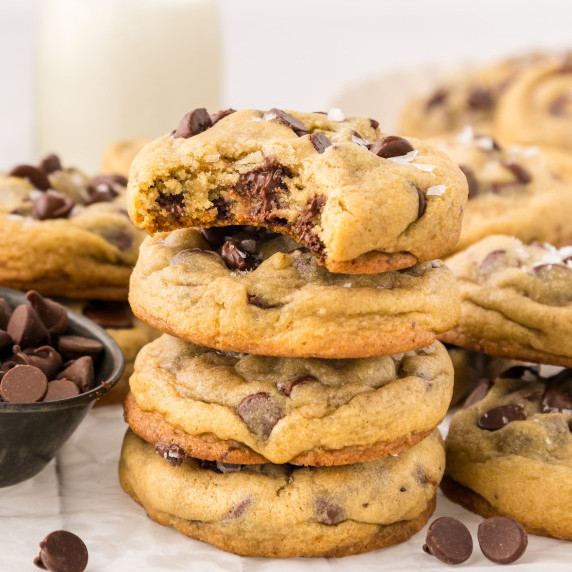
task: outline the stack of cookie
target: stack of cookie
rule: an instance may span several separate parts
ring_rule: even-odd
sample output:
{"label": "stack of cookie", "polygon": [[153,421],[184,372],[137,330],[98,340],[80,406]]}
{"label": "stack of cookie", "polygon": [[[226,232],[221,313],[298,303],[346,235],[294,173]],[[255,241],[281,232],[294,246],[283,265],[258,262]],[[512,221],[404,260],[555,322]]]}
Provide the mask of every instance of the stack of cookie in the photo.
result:
{"label": "stack of cookie", "polygon": [[468,188],[463,173],[442,153],[421,142],[381,134],[374,119],[344,118],[337,109],[327,114],[227,110],[211,116],[202,108],[185,115],[176,131],[147,145],[135,160],[130,175],[128,206],[134,224],[152,233],[144,242],[130,283],[130,302],[135,315],[165,334],[139,353],[125,406],[129,426],[120,461],[120,484],[156,521],[224,549],[243,555],[274,557],[305,556],[343,556],[403,542],[424,525],[434,508],[436,491],[444,469],[444,452],[437,426],[447,412],[453,385],[452,364],[436,335],[451,328],[458,319],[459,301],[456,283],[450,271],[436,259],[452,248],[457,240]]}
{"label": "stack of cookie", "polygon": [[[125,196],[126,178],[118,175],[101,175],[91,178],[75,168],[64,168],[56,154],[45,157],[38,165],[21,164],[6,173],[0,173],[0,285],[23,290],[35,290],[45,295],[60,297],[60,301],[104,327],[122,349],[126,362],[126,372],[121,382],[125,390],[137,351],[156,336],[153,330],[133,316],[127,303],[128,282],[143,236],[129,221],[125,208]],[[105,401],[121,401],[121,389],[109,393]]]}

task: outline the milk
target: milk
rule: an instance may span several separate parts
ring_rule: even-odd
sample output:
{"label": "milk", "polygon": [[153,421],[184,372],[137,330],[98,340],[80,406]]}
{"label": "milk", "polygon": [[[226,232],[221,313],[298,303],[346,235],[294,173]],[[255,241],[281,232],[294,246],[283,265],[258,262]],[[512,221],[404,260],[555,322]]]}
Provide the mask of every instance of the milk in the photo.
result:
{"label": "milk", "polygon": [[220,108],[221,82],[221,52],[218,7],[215,0],[46,0],[41,20],[38,52],[37,103],[37,152],[39,157],[51,152],[59,153],[65,166],[76,166],[91,172],[98,171],[102,154],[106,146],[118,139],[139,136],[155,137],[174,129],[183,115],[195,107],[207,107],[212,113]]}

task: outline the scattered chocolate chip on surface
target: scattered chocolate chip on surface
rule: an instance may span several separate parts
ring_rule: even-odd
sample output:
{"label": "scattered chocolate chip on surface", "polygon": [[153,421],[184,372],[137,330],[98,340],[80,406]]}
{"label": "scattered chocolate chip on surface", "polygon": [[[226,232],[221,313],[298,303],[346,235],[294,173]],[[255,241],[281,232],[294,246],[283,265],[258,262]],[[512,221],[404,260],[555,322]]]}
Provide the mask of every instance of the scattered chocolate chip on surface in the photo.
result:
{"label": "scattered chocolate chip on surface", "polygon": [[63,530],[59,530],[48,534],[44,540],[40,543],[40,553],[34,560],[34,564],[38,567],[53,572],[83,572],[87,566],[88,560],[88,551],[84,542],[76,535],[70,532]]}
{"label": "scattered chocolate chip on surface", "polygon": [[490,560],[498,564],[508,564],[514,562],[522,556],[527,547],[528,541],[528,537],[526,532],[520,523],[511,518],[505,517],[492,517],[480,523],[478,529],[478,541],[483,554]]}
{"label": "scattered chocolate chip on surface", "polygon": [[451,517],[443,517],[435,520],[430,526],[427,533],[426,542],[422,549],[427,553],[434,556],[446,564],[459,564],[466,561],[472,555],[473,545],[472,537],[466,526],[458,520]]}

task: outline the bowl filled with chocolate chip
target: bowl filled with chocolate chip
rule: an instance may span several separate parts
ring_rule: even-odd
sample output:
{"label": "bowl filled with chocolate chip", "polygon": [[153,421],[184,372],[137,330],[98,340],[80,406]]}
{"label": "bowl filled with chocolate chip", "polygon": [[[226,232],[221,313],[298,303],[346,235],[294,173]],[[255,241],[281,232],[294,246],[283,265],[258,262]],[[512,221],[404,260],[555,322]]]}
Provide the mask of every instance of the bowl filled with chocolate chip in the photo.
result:
{"label": "bowl filled with chocolate chip", "polygon": [[117,383],[125,366],[120,349],[106,332],[89,319],[70,311],[60,304],[33,291],[25,293],[0,287],[0,487],[16,484],[33,476],[43,469],[72,434],[96,400],[108,393]]}

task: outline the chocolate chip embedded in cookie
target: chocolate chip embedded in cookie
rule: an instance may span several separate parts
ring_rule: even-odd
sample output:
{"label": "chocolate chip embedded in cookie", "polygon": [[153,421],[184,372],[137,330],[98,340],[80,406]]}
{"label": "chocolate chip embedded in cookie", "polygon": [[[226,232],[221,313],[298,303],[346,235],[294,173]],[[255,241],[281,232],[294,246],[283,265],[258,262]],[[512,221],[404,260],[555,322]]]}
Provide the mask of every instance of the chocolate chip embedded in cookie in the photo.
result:
{"label": "chocolate chip embedded in cookie", "polygon": [[464,175],[445,155],[420,141],[383,135],[371,119],[285,111],[274,108],[266,112],[249,110],[232,112],[213,122],[204,109],[188,113],[174,132],[147,145],[135,159],[129,189],[129,213],[136,225],[152,233],[187,227],[212,227],[242,224],[262,226],[290,237],[311,251],[321,265],[336,273],[372,274],[406,267],[445,255],[457,242],[467,191]]}
{"label": "chocolate chip embedded in cookie", "polygon": [[[572,370],[566,370],[547,378],[530,372],[529,368],[520,367],[507,372],[507,377],[497,378],[484,398],[470,406],[455,413],[451,421],[446,443],[448,481],[443,483],[444,492],[452,500],[486,517],[503,515],[518,520],[528,532],[572,540],[572,517],[568,507],[572,506],[572,432],[570,426],[572,418]],[[518,556],[522,533],[514,539],[514,555]],[[512,549],[509,554],[495,554],[500,559],[513,555]]]}
{"label": "chocolate chip embedded in cookie", "polygon": [[[125,402],[126,420],[137,434],[152,444],[163,443],[176,445],[189,456],[222,462],[248,464],[270,462],[325,466],[360,462],[399,453],[420,441],[437,426],[446,414],[452,391],[452,369],[446,350],[438,343],[420,350],[397,355],[350,360],[325,360],[232,354],[201,347],[165,335],[141,349],[130,381],[131,393]],[[407,404],[396,415],[396,403]]]}
{"label": "chocolate chip embedded in cookie", "polygon": [[[194,229],[183,229],[169,233],[159,233],[147,238],[143,245],[131,279],[130,302],[135,315],[156,329],[198,344],[222,350],[292,357],[353,358],[401,352],[430,345],[437,334],[451,328],[458,319],[458,303],[456,283],[448,269],[438,261],[421,263],[409,269],[373,275],[347,275],[331,273],[317,263],[314,256],[291,239],[251,227],[234,227],[228,229],[229,234],[201,233]],[[215,246],[203,241],[204,236]]]}
{"label": "chocolate chip embedded in cookie", "polygon": [[[247,556],[270,557],[320,556],[327,557],[355,554],[403,542],[424,526],[434,509],[436,488],[444,470],[444,455],[440,434],[436,431],[414,447],[395,457],[339,467],[297,467],[271,464],[243,466],[210,463],[191,458],[180,460],[177,452],[163,449],[158,454],[154,447],[128,431],[124,439],[119,468],[119,476],[122,487],[134,500],[143,506],[150,517],[161,524],[174,527],[183,534],[214,545],[224,550]],[[420,483],[415,476],[420,467],[430,479],[425,483]],[[171,452],[176,455],[174,464],[165,459]]]}

